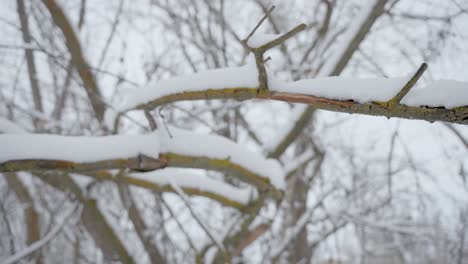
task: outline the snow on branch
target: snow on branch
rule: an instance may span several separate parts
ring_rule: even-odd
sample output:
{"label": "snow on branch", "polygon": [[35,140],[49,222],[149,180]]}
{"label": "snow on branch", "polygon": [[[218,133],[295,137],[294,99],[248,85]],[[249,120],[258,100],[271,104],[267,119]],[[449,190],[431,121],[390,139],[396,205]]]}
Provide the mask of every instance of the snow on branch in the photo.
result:
{"label": "snow on branch", "polygon": [[263,190],[278,189],[284,188],[284,174],[282,168],[277,161],[264,158],[261,154],[249,151],[242,146],[226,138],[214,135],[203,135],[171,127],[172,138],[164,131],[158,130],[145,135],[121,135],[97,137],[80,137],[34,134],[10,134],[0,135],[0,146],[9,151],[0,151],[0,172],[8,172],[26,170],[62,170],[70,172],[80,172],[110,169],[131,169],[141,171],[150,171],[170,167],[207,169],[224,172],[237,177]]}
{"label": "snow on branch", "polygon": [[424,120],[432,122],[439,121],[464,124],[468,124],[468,83],[448,80],[439,80],[425,87],[415,87],[407,92],[405,96],[399,99],[399,103],[384,104],[396,97],[409,81],[410,77],[364,79],[344,77],[325,77],[301,80],[294,82],[285,82],[268,75],[268,90],[264,93],[258,93],[259,83],[257,79],[257,72],[252,62],[242,67],[211,70],[192,75],[161,81],[137,91],[133,90],[122,96],[128,99],[117,109],[121,112],[137,109],[151,109],[172,102],[194,100],[226,99],[230,98],[238,100],[254,99],[275,100],[297,103],[304,103],[319,109],[340,112]]}
{"label": "snow on branch", "polygon": [[[277,46],[306,28],[306,24],[301,24],[284,34],[273,35],[255,33],[259,26],[273,10],[274,5],[265,15],[243,42],[247,49],[252,53],[254,58],[244,66],[203,71],[196,74],[158,81],[146,87],[124,93],[125,102],[114,108],[118,111],[109,110],[106,114],[106,122],[110,127],[117,126],[120,115],[128,111],[138,109],[149,110],[170,103],[179,101],[198,100],[225,99],[229,98],[239,100],[254,99],[277,100],[295,103],[304,103],[319,109],[340,112],[424,120],[431,122],[440,121],[464,124],[468,124],[468,83],[444,80],[436,81],[424,88],[418,87],[412,89],[426,68],[427,64],[423,64],[413,77],[366,79],[339,77],[325,77],[301,80],[294,82],[285,82],[277,79],[268,70],[265,64],[264,53],[270,49]],[[364,19],[353,24],[344,43],[351,43],[338,50],[340,56],[328,59],[329,64],[334,66],[324,66],[327,70],[321,70],[328,75],[334,73],[331,69],[341,63],[339,59],[347,54],[346,50],[357,45],[353,38],[358,38],[360,25],[368,22]],[[364,18],[373,15],[373,8],[362,10]],[[384,6],[385,2],[375,1],[374,5],[380,9]]]}
{"label": "snow on branch", "polygon": [[74,179],[79,179],[86,186],[89,182],[82,176],[90,177],[102,181],[113,181],[143,188],[158,192],[168,192],[175,193],[176,191],[171,184],[175,182],[186,194],[196,196],[202,196],[219,202],[220,204],[241,210],[245,210],[245,206],[257,198],[258,194],[255,189],[247,187],[236,187],[225,182],[207,176],[206,173],[199,170],[179,168],[165,168],[163,169],[146,172],[124,172],[116,174],[115,171],[108,171],[104,170],[91,172],[87,172],[74,175]]}
{"label": "snow on branch", "polygon": [[184,193],[191,194],[189,189],[198,190],[204,192],[209,192],[213,194],[212,196],[217,195],[246,206],[251,200],[256,199],[257,195],[253,189],[235,187],[222,181],[207,177],[206,174],[196,170],[173,168],[166,168],[166,169],[143,173],[131,173],[129,176],[135,179],[145,180],[168,188],[172,188],[172,184],[175,184],[183,189]]}

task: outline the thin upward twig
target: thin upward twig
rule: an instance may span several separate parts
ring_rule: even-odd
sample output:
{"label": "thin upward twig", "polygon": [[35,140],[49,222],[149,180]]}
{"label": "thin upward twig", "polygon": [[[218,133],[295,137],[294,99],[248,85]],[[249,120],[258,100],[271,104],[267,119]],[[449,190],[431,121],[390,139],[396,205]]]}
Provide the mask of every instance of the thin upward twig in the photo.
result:
{"label": "thin upward twig", "polygon": [[393,108],[401,102],[401,101],[407,94],[420,78],[428,67],[427,63],[422,63],[420,67],[411,78],[405,85],[397,94],[397,95],[387,102],[389,107],[389,108]]}
{"label": "thin upward twig", "polygon": [[257,24],[254,28],[249,34],[243,42],[245,43],[249,42],[248,41],[253,35],[256,31],[266,19],[269,15],[275,8],[274,4],[265,14],[262,18]]}

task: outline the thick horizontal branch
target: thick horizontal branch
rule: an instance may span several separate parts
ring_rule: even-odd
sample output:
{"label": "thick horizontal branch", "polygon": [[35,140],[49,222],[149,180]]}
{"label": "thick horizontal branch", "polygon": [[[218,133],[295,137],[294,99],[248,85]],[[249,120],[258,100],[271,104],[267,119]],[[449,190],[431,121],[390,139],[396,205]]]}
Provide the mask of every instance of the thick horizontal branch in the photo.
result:
{"label": "thick horizontal branch", "polygon": [[464,124],[468,124],[468,106],[456,107],[452,109],[449,109],[441,107],[432,107],[424,106],[416,107],[399,104],[391,108],[387,106],[383,105],[378,102],[366,103],[360,103],[349,100],[345,101],[340,100],[336,100],[306,95],[278,92],[274,92],[264,99],[279,100],[294,103],[304,103],[313,106],[314,108],[331,111],[347,113],[353,113],[376,116],[384,116],[388,118],[395,117],[399,118],[424,120],[430,122],[440,121],[452,123]]}
{"label": "thick horizontal branch", "polygon": [[433,107],[423,106],[417,107],[400,104],[388,106],[379,102],[364,103],[360,103],[350,100],[338,100],[302,94],[282,92],[270,92],[263,94],[257,94],[257,89],[253,88],[240,88],[214,89],[210,89],[202,91],[195,91],[173,94],[161,97],[144,104],[137,105],[134,109],[152,109],[172,102],[196,100],[225,99],[231,98],[237,100],[258,99],[283,101],[293,103],[302,103],[307,104],[317,109],[347,113],[355,113],[376,116],[395,117],[409,119],[417,119],[432,122],[439,121],[462,124],[468,124],[468,106],[456,107],[452,109],[448,109],[443,107]]}
{"label": "thick horizontal branch", "polygon": [[[196,168],[220,171],[237,177],[258,187],[260,190],[269,192],[273,198],[278,198],[282,194],[268,183],[268,179],[249,171],[242,167],[227,160],[211,159],[204,157],[193,157],[169,153],[165,154],[161,154],[158,159],[153,159],[149,157],[145,157],[143,162],[138,161],[139,158],[110,160],[92,163],[79,163],[67,161],[53,160],[17,160],[0,163],[0,172],[15,171],[49,171],[49,170],[79,173],[82,175],[94,178],[98,180],[115,181],[152,190],[158,192],[175,192],[170,183],[158,183],[156,178],[145,177],[144,178],[133,175],[132,173],[121,175],[118,177],[105,169],[123,169],[128,168],[141,171],[157,170],[167,167]],[[180,183],[180,186],[186,194],[207,197],[227,206],[242,210],[247,206],[248,201],[244,201],[243,197],[246,193],[239,193],[239,197],[232,197],[226,194],[221,194],[222,190],[211,190],[209,183],[205,185],[203,179],[199,179],[199,182],[203,187],[198,188]]]}
{"label": "thick horizontal branch", "polygon": [[[0,163],[0,172],[33,171],[45,171],[50,170],[80,173],[90,172],[85,174],[99,179],[112,180],[112,175],[104,172],[95,172],[99,171],[113,169],[128,169],[138,171],[151,171],[161,169],[168,167],[179,168],[191,168],[211,170],[225,173],[234,176],[259,188],[259,190],[271,192],[274,197],[279,198],[281,194],[270,182],[267,177],[251,171],[227,159],[218,159],[212,158],[191,156],[172,153],[162,153],[156,158],[140,155],[136,157],[125,159],[113,159],[101,161],[83,163],[63,160],[50,160],[40,159],[18,160],[11,160]],[[123,180],[134,185],[164,191],[173,191],[171,186],[157,187],[157,184],[151,184],[147,181],[129,177],[122,177]],[[214,194],[209,194],[200,190],[193,189],[186,192],[190,193],[215,198],[220,201],[227,200]],[[223,203],[238,207],[232,202],[224,201]]]}
{"label": "thick horizontal branch", "polygon": [[[156,130],[151,133],[143,135],[119,135],[95,137],[77,136],[67,136],[44,134],[10,134],[0,135],[0,145],[9,151],[0,153],[0,172],[31,171],[38,173],[42,171],[77,173],[90,176],[100,180],[122,180],[127,183],[157,191],[174,191],[173,184],[182,187],[186,193],[211,198],[231,207],[240,208],[247,205],[257,195],[250,189],[237,188],[222,181],[206,177],[205,173],[194,170],[178,169],[174,168],[190,168],[217,171],[237,178],[256,187],[261,193],[267,193],[271,197],[277,199],[282,196],[281,190],[284,186],[282,169],[277,161],[266,159],[262,154],[246,150],[243,146],[222,136],[200,134],[171,127],[171,136],[165,130]],[[115,177],[104,170],[127,170],[131,172],[127,176]]]}
{"label": "thick horizontal branch", "polygon": [[38,171],[57,170],[72,173],[87,172],[99,170],[114,169],[128,169],[142,171],[148,171],[160,169],[167,166],[167,161],[159,159],[155,159],[144,156],[125,159],[114,159],[92,162],[77,162],[65,160],[41,159],[31,159],[11,160],[0,163],[0,172],[34,171]]}

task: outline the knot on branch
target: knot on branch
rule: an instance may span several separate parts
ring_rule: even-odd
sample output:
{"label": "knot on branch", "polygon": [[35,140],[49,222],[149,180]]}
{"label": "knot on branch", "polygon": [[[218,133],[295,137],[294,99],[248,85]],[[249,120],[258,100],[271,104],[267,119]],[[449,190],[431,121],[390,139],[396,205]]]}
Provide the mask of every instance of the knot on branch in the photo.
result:
{"label": "knot on branch", "polygon": [[287,40],[298,33],[302,31],[306,28],[306,24],[300,24],[289,31],[285,34],[279,35],[271,40],[266,41],[257,46],[250,45],[249,41],[254,34],[260,26],[262,24],[275,8],[274,4],[265,14],[249,34],[242,42],[245,47],[254,55],[258,73],[259,84],[258,91],[259,94],[268,94],[268,83],[267,72],[265,67],[265,63],[271,58],[264,59],[264,53],[270,49],[282,44]]}

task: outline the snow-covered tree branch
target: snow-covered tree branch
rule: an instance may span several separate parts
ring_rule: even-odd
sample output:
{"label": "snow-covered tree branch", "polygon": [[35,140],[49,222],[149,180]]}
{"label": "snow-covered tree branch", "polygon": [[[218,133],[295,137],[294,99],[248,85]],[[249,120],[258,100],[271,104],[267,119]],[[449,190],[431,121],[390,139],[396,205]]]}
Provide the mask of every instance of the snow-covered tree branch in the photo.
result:
{"label": "snow-covered tree branch", "polygon": [[[468,258],[466,218],[468,191],[466,178],[468,106],[468,80],[463,71],[468,58],[465,34],[459,30],[468,24],[468,6],[460,1],[427,0],[422,2],[381,0],[357,1],[276,1],[276,6],[265,0],[231,1],[150,1],[136,4],[127,0],[103,2],[48,0],[39,1],[7,0],[0,15],[4,40],[0,41],[0,248],[0,261],[101,263],[372,263],[390,259],[394,263],[464,263]],[[63,219],[78,203],[77,222],[57,225],[56,219]]]}

